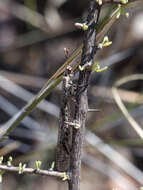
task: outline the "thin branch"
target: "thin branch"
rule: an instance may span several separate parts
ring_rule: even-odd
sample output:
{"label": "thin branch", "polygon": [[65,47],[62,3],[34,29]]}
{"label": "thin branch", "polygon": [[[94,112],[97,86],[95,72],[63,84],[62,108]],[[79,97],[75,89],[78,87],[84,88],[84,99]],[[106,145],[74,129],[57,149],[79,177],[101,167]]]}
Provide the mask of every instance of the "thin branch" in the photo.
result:
{"label": "thin branch", "polygon": [[84,70],[79,72],[78,84],[77,85],[75,99],[74,122],[76,120],[79,124],[79,129],[73,127],[72,141],[71,154],[71,162],[70,164],[71,178],[69,181],[69,190],[80,190],[80,178],[81,160],[82,148],[84,136],[85,123],[88,110],[87,89],[91,72],[92,65],[94,60],[94,55],[96,54],[97,48],[97,38],[96,40],[97,32],[97,28],[100,11],[101,6],[99,6],[98,2],[94,0],[90,0],[90,6],[87,17],[86,24],[88,26],[88,30],[84,33],[83,47],[81,61],[81,66],[84,67]]}
{"label": "thin branch", "polygon": [[[65,175],[65,173],[63,172],[51,171],[39,169],[28,168],[24,168],[22,173],[27,174],[34,174],[38,175],[51,176],[58,177],[63,179]],[[10,166],[10,167],[6,165],[0,165],[0,170],[7,172],[17,172],[18,174],[19,170],[19,167]]]}

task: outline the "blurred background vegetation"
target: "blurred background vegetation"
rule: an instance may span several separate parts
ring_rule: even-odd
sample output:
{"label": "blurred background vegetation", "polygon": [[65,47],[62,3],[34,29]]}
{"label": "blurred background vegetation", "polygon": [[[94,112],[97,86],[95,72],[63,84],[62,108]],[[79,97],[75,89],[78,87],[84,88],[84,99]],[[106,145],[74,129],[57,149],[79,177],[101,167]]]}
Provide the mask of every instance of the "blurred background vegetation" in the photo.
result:
{"label": "blurred background vegetation", "polygon": [[[86,126],[88,130],[85,138],[82,170],[81,189],[95,190],[93,189],[106,190],[116,188],[119,190],[135,190],[140,188],[143,184],[143,142],[125,118],[115,102],[112,92],[112,87],[117,80],[136,74],[142,74],[143,68],[143,2],[141,1],[128,9],[129,17],[122,15],[112,27],[108,33],[109,39],[113,42],[112,46],[99,51],[95,59],[103,66],[110,66],[104,73],[93,73],[90,81],[90,85],[88,94],[89,102],[89,108],[100,109],[100,112],[89,112]],[[66,59],[64,52],[65,46],[71,54],[82,42],[83,32],[74,27],[74,22],[82,22],[87,14],[88,0],[0,0],[0,125],[6,122],[31,99],[33,95],[37,93],[52,74],[63,64]],[[9,138],[0,143],[0,155],[4,155],[5,162],[10,155],[14,157],[13,165],[18,165],[19,162],[27,163],[28,167],[34,167],[35,160],[42,160],[42,168],[46,169],[50,168],[51,164],[55,159],[55,149],[57,140],[58,122],[58,118],[61,100],[61,87],[59,84],[47,98],[40,108],[37,108],[10,134]],[[34,188],[35,190],[62,189],[66,189],[66,182],[62,182],[54,178],[12,174],[5,174],[3,182],[0,186],[0,190],[30,190]],[[122,85],[119,92],[121,98],[128,110],[141,127],[143,124],[143,105],[142,107],[143,99],[142,93],[143,89],[143,80],[133,80]],[[108,4],[102,10],[100,18],[101,20],[112,7]]]}

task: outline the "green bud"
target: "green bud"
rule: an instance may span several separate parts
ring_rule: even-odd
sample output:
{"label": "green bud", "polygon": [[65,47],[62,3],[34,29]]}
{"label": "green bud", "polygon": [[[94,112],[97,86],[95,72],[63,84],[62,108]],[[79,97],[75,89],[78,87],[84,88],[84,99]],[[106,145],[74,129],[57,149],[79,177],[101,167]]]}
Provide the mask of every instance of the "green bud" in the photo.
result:
{"label": "green bud", "polygon": [[80,124],[76,123],[75,122],[75,127],[74,125],[75,129],[79,129],[80,128]]}
{"label": "green bud", "polygon": [[88,25],[84,24],[83,23],[83,27],[82,27],[84,31],[88,30]]}
{"label": "green bud", "polygon": [[102,47],[107,47],[111,45],[112,43],[112,41],[109,41],[109,40],[108,36],[105,36],[102,43]]}
{"label": "green bud", "polygon": [[0,164],[2,164],[3,160],[3,156],[1,156],[0,159]]}
{"label": "green bud", "polygon": [[120,12],[119,10],[116,16],[116,19],[119,19],[121,14],[121,10]]}
{"label": "green bud", "polygon": [[95,62],[92,67],[92,70],[95,72],[101,72],[105,71],[108,67],[106,66],[102,68],[100,68],[100,66],[98,62]]}
{"label": "green bud", "polygon": [[51,166],[51,170],[53,170],[55,166],[55,162],[52,162]]}
{"label": "green bud", "polygon": [[121,0],[122,5],[123,4],[127,4],[128,2],[128,0]]}
{"label": "green bud", "polygon": [[9,166],[12,166],[12,162],[13,160],[12,156],[10,156],[7,162],[8,167]]}
{"label": "green bud", "polygon": [[103,72],[109,68],[106,66],[100,69],[96,70],[96,72]]}
{"label": "green bud", "polygon": [[42,162],[37,160],[35,163],[36,168],[37,170],[41,168],[40,167],[42,163]]}
{"label": "green bud", "polygon": [[125,14],[127,18],[129,17],[129,13],[127,11]]}
{"label": "green bud", "polygon": [[78,67],[80,71],[83,71],[84,70],[84,66],[83,68],[80,64],[79,67]]}
{"label": "green bud", "polygon": [[64,181],[68,179],[68,177],[65,171],[63,174],[63,176],[62,180]]}
{"label": "green bud", "polygon": [[97,0],[98,3],[101,7],[102,3],[102,0]]}
{"label": "green bud", "polygon": [[25,168],[26,168],[26,164],[22,165],[22,163],[20,161],[18,168],[19,166],[19,170],[18,173],[21,174],[23,173]]}
{"label": "green bud", "polygon": [[3,174],[4,172],[0,170],[0,183],[2,183],[3,178]]}

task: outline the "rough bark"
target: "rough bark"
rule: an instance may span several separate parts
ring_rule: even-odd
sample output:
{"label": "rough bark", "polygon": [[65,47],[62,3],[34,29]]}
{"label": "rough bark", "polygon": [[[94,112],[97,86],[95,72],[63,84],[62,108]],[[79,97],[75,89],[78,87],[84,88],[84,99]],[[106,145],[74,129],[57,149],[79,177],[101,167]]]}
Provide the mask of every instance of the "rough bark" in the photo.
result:
{"label": "rough bark", "polygon": [[89,30],[85,31],[83,43],[83,49],[82,53],[81,64],[84,68],[84,70],[79,72],[79,77],[76,91],[75,100],[75,106],[74,121],[78,122],[80,126],[80,128],[79,129],[73,128],[72,140],[71,157],[70,166],[71,178],[69,181],[69,190],[79,190],[80,188],[80,175],[81,161],[82,147],[83,143],[84,135],[85,122],[88,109],[87,90],[92,65],[94,56],[96,53],[97,48],[96,43],[96,30],[100,11],[100,7],[96,0],[91,0],[90,3],[90,7],[88,11],[87,22],[86,20],[86,25],[88,25],[88,29]]}

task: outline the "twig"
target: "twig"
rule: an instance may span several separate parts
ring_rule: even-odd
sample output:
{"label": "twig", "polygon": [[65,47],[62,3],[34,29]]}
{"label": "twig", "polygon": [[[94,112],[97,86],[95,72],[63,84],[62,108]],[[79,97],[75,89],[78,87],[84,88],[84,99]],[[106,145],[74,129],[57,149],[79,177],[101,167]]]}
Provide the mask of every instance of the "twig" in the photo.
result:
{"label": "twig", "polygon": [[[63,179],[65,174],[64,172],[51,171],[39,169],[28,168],[24,168],[22,172],[22,173],[29,174],[34,174],[38,175],[51,176],[58,177]],[[10,172],[17,172],[18,174],[19,170],[19,167],[10,166],[10,167],[6,165],[0,165],[0,170]]]}
{"label": "twig", "polygon": [[84,67],[84,70],[79,72],[79,76],[78,81],[75,98],[75,104],[74,121],[78,122],[80,126],[79,129],[77,129],[73,127],[72,144],[71,157],[70,170],[71,174],[71,178],[69,181],[69,190],[79,190],[80,188],[80,178],[81,160],[82,146],[83,144],[84,134],[86,115],[88,111],[88,110],[87,89],[92,66],[94,58],[94,56],[96,53],[97,48],[96,39],[97,31],[97,27],[100,11],[100,7],[97,1],[93,0],[90,1],[90,6],[87,18],[86,25],[88,26],[88,30],[87,31],[86,30],[84,35],[83,46],[81,62],[81,66]]}

